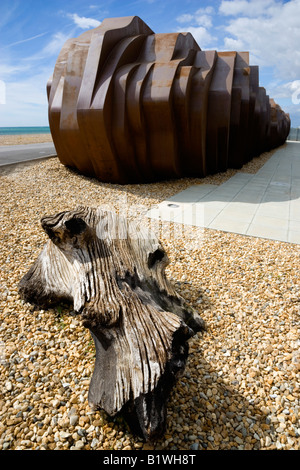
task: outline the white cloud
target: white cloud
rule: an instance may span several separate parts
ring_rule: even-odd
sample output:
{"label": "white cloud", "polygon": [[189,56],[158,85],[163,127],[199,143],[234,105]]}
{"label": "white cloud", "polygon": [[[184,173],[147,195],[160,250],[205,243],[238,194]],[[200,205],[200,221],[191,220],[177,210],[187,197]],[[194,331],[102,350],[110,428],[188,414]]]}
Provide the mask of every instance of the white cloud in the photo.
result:
{"label": "white cloud", "polygon": [[206,28],[210,28],[212,25],[212,16],[210,16],[214,13],[214,9],[211,7],[207,7],[205,8],[201,8],[196,11],[195,14],[183,14],[176,18],[177,22],[184,24],[198,25]]}
{"label": "white cloud", "polygon": [[264,66],[275,67],[276,76],[281,79],[290,80],[295,80],[300,78],[300,31],[299,22],[300,0],[291,0],[286,3],[270,0],[259,1],[255,0],[250,1],[238,0],[236,1],[222,1],[219,11],[226,15],[237,15],[244,14],[245,16],[230,19],[229,24],[225,27],[225,31],[231,35],[224,38],[224,47],[227,48],[237,46],[233,49],[245,50],[249,51],[251,56],[255,58],[256,64],[260,66]]}
{"label": "white cloud", "polygon": [[196,12],[196,14],[213,14],[214,12],[214,8],[210,6],[208,6],[204,8],[199,8]]}
{"label": "white cloud", "polygon": [[82,29],[88,29],[98,27],[101,23],[101,22],[92,18],[82,17],[75,13],[76,14],[68,14],[67,16],[71,18],[77,26],[81,28]]}
{"label": "white cloud", "polygon": [[206,28],[210,28],[212,25],[212,19],[210,15],[204,14],[197,14],[193,15],[189,14],[183,14],[177,18],[177,22],[181,23],[182,24],[187,24],[198,25]]}
{"label": "white cloud", "polygon": [[209,32],[206,28],[202,27],[195,27],[191,26],[187,28],[186,27],[185,32],[190,32],[198,44],[201,49],[202,49],[211,44],[215,39]]}
{"label": "white cloud", "polygon": [[52,71],[52,66],[41,70],[38,74],[37,70],[33,76],[27,77],[18,76],[15,79],[7,80],[5,84],[6,87],[5,102],[1,107],[0,120],[0,126],[10,126],[47,125],[48,121],[47,109],[48,109],[46,86],[48,79],[53,70]]}
{"label": "white cloud", "polygon": [[34,40],[43,36],[48,33],[46,32],[39,34],[22,40],[14,42],[4,47],[6,48],[10,47]]}
{"label": "white cloud", "polygon": [[295,81],[290,81],[285,83],[271,84],[269,85],[272,90],[272,97],[274,97],[274,99],[289,99],[292,103],[294,105],[299,105],[300,103],[300,80],[293,80]]}
{"label": "white cloud", "polygon": [[292,82],[291,86],[292,96],[292,100],[293,104],[297,104],[296,105],[300,104],[300,80],[295,80],[297,81]]}
{"label": "white cloud", "polygon": [[0,104],[6,104],[6,85],[4,81],[0,80]]}
{"label": "white cloud", "polygon": [[38,59],[45,56],[52,56],[56,55],[60,52],[62,47],[70,37],[69,33],[68,35],[61,32],[58,32],[53,35],[50,41],[46,44],[42,50],[37,56]]}
{"label": "white cloud", "polygon": [[184,24],[189,23],[193,21],[194,17],[192,14],[183,14],[176,18],[176,20],[177,22],[182,23]]}
{"label": "white cloud", "polygon": [[[56,59],[64,43],[71,36],[58,31],[46,43],[43,41],[38,52],[30,55],[30,48],[29,55],[18,55],[17,58],[8,54],[9,48],[7,48],[6,53],[0,64],[0,76],[5,84],[5,103],[1,105],[0,122],[0,126],[19,125],[47,125],[48,118],[47,109],[48,109],[46,88],[47,82],[53,71]],[[19,52],[17,46],[15,51]]]}
{"label": "white cloud", "polygon": [[0,63],[0,75],[1,79],[6,80],[14,74],[27,71],[30,69],[30,65],[21,65],[20,63],[11,65],[8,63],[1,62],[3,63]]}
{"label": "white cloud", "polygon": [[196,14],[195,20],[198,25],[203,27],[208,28],[212,27],[212,18],[210,15],[204,14]]}
{"label": "white cloud", "polygon": [[228,0],[223,0],[219,8],[219,13],[228,16],[244,15],[248,17],[256,17],[259,15],[265,15],[269,14],[269,9],[276,7],[276,0],[234,0],[226,1]]}
{"label": "white cloud", "polygon": [[47,104],[46,86],[48,75],[46,77],[42,77],[30,78],[22,82],[15,82],[7,83],[6,88],[7,104],[10,105],[10,103],[17,103],[18,105],[27,103],[33,105],[43,105]]}
{"label": "white cloud", "polygon": [[[216,41],[216,38],[208,31],[213,25],[213,19],[212,15],[214,12],[214,8],[210,7],[202,8],[198,9],[194,14],[188,14],[190,13],[180,15],[176,20],[179,23],[187,26],[184,26],[184,31],[192,34],[194,38],[201,48],[211,45],[212,42]],[[182,31],[183,27],[179,27],[178,31]]]}
{"label": "white cloud", "polygon": [[224,50],[228,50],[241,51],[244,49],[244,44],[242,39],[236,39],[229,37],[225,37],[224,40]]}

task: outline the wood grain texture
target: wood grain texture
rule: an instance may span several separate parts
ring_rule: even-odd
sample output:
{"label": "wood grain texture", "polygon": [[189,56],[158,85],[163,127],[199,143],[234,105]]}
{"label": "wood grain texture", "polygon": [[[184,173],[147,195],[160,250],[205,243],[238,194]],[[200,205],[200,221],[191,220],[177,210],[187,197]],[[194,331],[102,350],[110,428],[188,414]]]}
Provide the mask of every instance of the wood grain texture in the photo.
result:
{"label": "wood grain texture", "polygon": [[89,404],[104,409],[111,417],[122,411],[133,430],[146,439],[152,439],[164,430],[166,415],[166,402],[178,375],[183,372],[188,354],[188,339],[206,326],[199,315],[190,308],[166,278],[165,271],[168,259],[162,245],[150,231],[111,212],[95,208],[81,207],[75,210],[43,217],[41,223],[49,239],[34,264],[20,282],[19,293],[26,301],[46,307],[62,301],[72,302],[74,310],[80,315],[84,326],[90,329],[96,348],[96,360],[89,391]]}

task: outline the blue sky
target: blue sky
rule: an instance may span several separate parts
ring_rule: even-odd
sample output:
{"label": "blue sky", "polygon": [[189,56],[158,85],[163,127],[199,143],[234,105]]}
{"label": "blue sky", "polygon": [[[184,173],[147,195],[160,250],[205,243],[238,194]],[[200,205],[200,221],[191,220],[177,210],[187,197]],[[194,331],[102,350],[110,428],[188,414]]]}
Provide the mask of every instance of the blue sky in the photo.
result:
{"label": "blue sky", "polygon": [[300,0],[220,0],[210,1],[188,0],[136,0],[130,1],[112,0],[100,1],[64,0],[1,0],[0,7],[0,126],[39,126],[48,125],[46,84],[53,71],[57,57],[63,45],[68,38],[79,36],[83,31],[98,26],[104,18],[136,15],[141,17],[155,33],[190,31],[202,49],[249,51],[250,55],[250,65],[259,65],[260,75],[260,85],[266,88],[267,92],[285,111],[290,113],[293,128],[300,126]]}

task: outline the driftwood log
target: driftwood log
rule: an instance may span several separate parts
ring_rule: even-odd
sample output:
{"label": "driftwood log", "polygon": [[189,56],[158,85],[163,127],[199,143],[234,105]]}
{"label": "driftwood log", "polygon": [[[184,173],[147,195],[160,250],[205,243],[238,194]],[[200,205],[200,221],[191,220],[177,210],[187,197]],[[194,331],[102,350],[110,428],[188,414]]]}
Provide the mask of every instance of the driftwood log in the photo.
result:
{"label": "driftwood log", "polygon": [[198,331],[205,328],[203,320],[189,307],[167,279],[165,273],[168,258],[159,240],[148,230],[113,213],[96,208],[81,207],[73,211],[62,212],[53,216],[46,216],[41,219],[41,224],[49,238],[42,251],[26,275],[20,280],[19,293],[23,299],[38,306],[48,307],[61,302],[72,302],[74,310],[80,315],[84,326],[90,330],[96,349],[96,360],[90,384],[88,399],[90,406],[103,409],[112,416],[122,413],[132,431],[147,440],[156,438],[164,432],[166,423],[166,406],[168,398],[178,376],[183,372],[188,354],[188,339]]}

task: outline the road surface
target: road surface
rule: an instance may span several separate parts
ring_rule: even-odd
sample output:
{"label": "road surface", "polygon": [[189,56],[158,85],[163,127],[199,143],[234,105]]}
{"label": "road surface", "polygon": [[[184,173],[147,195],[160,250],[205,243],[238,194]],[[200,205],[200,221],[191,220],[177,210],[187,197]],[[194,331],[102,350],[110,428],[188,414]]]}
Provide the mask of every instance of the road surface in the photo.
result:
{"label": "road surface", "polygon": [[53,143],[40,143],[36,144],[15,145],[9,146],[0,146],[0,166],[23,162],[30,161],[56,155],[56,151]]}

